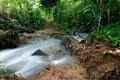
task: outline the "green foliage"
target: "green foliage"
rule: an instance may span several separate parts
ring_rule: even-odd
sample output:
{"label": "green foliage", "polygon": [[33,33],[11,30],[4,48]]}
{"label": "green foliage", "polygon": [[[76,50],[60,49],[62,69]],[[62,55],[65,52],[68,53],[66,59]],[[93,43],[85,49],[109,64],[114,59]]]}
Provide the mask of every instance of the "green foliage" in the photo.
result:
{"label": "green foliage", "polygon": [[12,31],[11,30],[7,30],[5,31],[0,31],[0,35],[7,35],[12,34]]}
{"label": "green foliage", "polygon": [[[42,17],[40,12],[39,9],[32,9],[31,11],[30,9],[28,13],[23,15],[21,18],[20,20],[19,18],[19,23],[23,26],[27,26],[28,28],[39,29],[45,25],[46,23],[46,22]],[[26,17],[26,15],[27,15],[27,16]]]}
{"label": "green foliage", "polygon": [[[14,24],[18,24],[28,28],[39,29],[45,24],[46,24],[46,23],[45,19],[42,18],[41,11],[39,7],[40,6],[36,4],[39,3],[35,0],[3,0],[1,1],[2,7],[1,5],[2,9],[2,12],[0,13],[8,14],[6,15],[10,18],[10,22],[14,25]],[[2,26],[1,24],[0,26]]]}
{"label": "green foliage", "polygon": [[[116,0],[80,0],[82,1],[76,0],[60,0],[60,1],[54,8],[54,21],[58,22],[57,23],[62,25],[62,28],[60,29],[66,30],[70,32],[72,30],[76,32],[77,31],[83,31],[87,32],[92,30],[90,29],[95,26],[101,26],[109,23],[114,22],[120,21],[120,18],[117,16],[120,16],[120,1]],[[115,6],[110,6],[113,5]]]}
{"label": "green foliage", "polygon": [[23,26],[25,26],[29,28],[35,29],[39,29],[45,25],[46,23],[46,22],[42,17],[40,11],[40,9],[39,8],[35,8],[32,6],[36,4],[32,3],[26,2],[25,7],[24,5],[25,10],[21,10],[20,13],[22,14],[17,13],[16,19],[17,19],[19,23]]}
{"label": "green foliage", "polygon": [[95,39],[99,40],[103,40],[110,43],[114,46],[119,46],[120,44],[120,22],[115,22],[117,23],[111,23],[104,26],[98,27],[93,28],[93,32],[92,30],[91,34]]}
{"label": "green foliage", "polygon": [[0,62],[0,74],[6,74],[8,72],[4,64],[2,63],[4,62]]}
{"label": "green foliage", "polygon": [[69,32],[73,30],[75,31],[78,30],[79,26],[84,25],[83,23],[80,23],[82,19],[85,20],[85,19],[81,17],[84,16],[83,11],[82,9],[83,5],[79,5],[82,3],[79,1],[74,1],[62,0],[55,6],[53,14],[54,16],[54,21],[55,21],[59,24],[61,24],[62,28],[60,26],[60,29],[62,29],[67,32]]}
{"label": "green foliage", "polygon": [[[109,22],[113,22],[120,21],[120,17],[117,16],[120,16],[120,0],[110,0],[109,4],[106,5],[109,6],[110,10],[110,18]],[[112,5],[112,6],[111,7],[111,5]]]}
{"label": "green foliage", "polygon": [[101,53],[104,57],[107,53],[107,51],[104,51]]}
{"label": "green foliage", "polygon": [[100,26],[104,25],[108,23],[120,21],[120,18],[117,17],[120,16],[119,12],[120,14],[120,1],[118,0],[89,0],[84,2],[85,4],[85,6],[84,11],[86,15],[91,15],[87,17],[89,18],[87,19],[92,19],[90,21],[95,23],[94,26]]}
{"label": "green foliage", "polygon": [[10,22],[12,22],[12,24],[16,24],[18,21],[15,19],[10,19]]}
{"label": "green foliage", "polygon": [[0,29],[4,28],[3,27],[3,25],[4,25],[2,20],[0,20]]}
{"label": "green foliage", "polygon": [[[54,21],[59,25],[55,27],[57,28],[55,29],[60,30],[63,32],[69,32],[74,31],[74,32],[78,31],[82,31],[86,32],[91,31],[91,27],[92,28],[95,26],[103,26],[109,23],[114,22],[120,21],[120,1],[118,0],[3,0],[1,1],[0,2],[0,11],[6,14],[10,18],[10,22],[13,24],[19,24],[26,27],[35,29],[39,29],[46,24],[46,20],[48,20],[49,21],[54,19]],[[1,22],[0,21],[0,26],[4,25]]]}

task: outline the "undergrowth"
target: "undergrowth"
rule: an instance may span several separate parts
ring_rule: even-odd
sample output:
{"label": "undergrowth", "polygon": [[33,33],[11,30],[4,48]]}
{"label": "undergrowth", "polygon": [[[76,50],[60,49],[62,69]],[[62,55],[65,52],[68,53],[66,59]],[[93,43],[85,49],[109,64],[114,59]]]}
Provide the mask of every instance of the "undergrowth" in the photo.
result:
{"label": "undergrowth", "polygon": [[99,27],[95,27],[91,30],[93,30],[91,33],[91,34],[95,39],[99,40],[103,40],[103,41],[113,44],[111,45],[116,47],[120,45],[120,22],[118,22],[114,23],[107,24],[104,26]]}
{"label": "undergrowth", "polygon": [[54,13],[53,11],[54,19],[54,20],[56,23],[61,25],[61,27],[56,26],[58,27],[56,28],[63,31],[61,32],[66,32],[67,33],[73,31],[78,31],[78,27],[79,29],[82,24],[84,25],[84,27],[82,27],[82,29],[85,28],[86,24],[85,26],[84,23],[82,23],[81,22],[83,19],[85,23],[85,19],[86,18],[81,17],[84,16],[83,13],[83,8],[82,10],[83,6],[84,5],[79,5],[82,3],[80,2],[69,1],[65,2],[64,0],[63,1],[61,0],[54,8]]}

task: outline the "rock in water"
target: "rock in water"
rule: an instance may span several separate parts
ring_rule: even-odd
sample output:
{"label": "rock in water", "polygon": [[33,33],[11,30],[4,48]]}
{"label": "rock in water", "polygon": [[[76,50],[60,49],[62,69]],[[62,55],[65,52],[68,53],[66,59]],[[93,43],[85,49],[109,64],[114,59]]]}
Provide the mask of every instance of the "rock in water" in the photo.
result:
{"label": "rock in water", "polygon": [[57,39],[63,39],[64,37],[65,36],[61,34],[58,34],[54,35],[54,38]]}
{"label": "rock in water", "polygon": [[32,54],[34,57],[34,55],[41,56],[47,56],[47,54],[46,54],[42,51],[39,49]]}
{"label": "rock in water", "polygon": [[10,48],[14,48],[18,46],[20,44],[19,37],[18,33],[11,30],[8,30],[4,31],[0,31],[0,49]]}
{"label": "rock in water", "polygon": [[73,37],[69,36],[65,36],[62,40],[61,44],[64,45],[70,45],[72,43],[80,43]]}

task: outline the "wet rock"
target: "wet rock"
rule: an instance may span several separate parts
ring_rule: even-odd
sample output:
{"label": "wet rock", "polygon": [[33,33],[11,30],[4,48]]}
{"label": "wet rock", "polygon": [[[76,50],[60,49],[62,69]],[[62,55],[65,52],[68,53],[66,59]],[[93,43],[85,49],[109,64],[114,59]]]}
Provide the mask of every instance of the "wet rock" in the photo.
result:
{"label": "wet rock", "polygon": [[57,39],[63,39],[64,37],[64,35],[58,34],[54,35],[54,38]]}
{"label": "wet rock", "polygon": [[20,44],[27,44],[32,42],[32,39],[28,37],[22,36],[20,36]]}
{"label": "wet rock", "polygon": [[86,33],[76,33],[73,37],[81,43],[86,41],[85,40],[88,36],[88,34]]}
{"label": "wet rock", "polygon": [[70,45],[72,43],[80,43],[73,37],[69,36],[65,36],[62,40],[61,44],[64,45]]}
{"label": "wet rock", "polygon": [[113,50],[110,50],[106,53],[111,54],[115,56],[120,57],[120,49],[117,49],[117,48]]}
{"label": "wet rock", "polygon": [[37,33],[32,34],[32,38],[34,39],[39,38],[39,40],[43,40],[50,39],[51,38],[49,34],[44,33],[40,32],[35,32]]}
{"label": "wet rock", "polygon": [[67,37],[63,38],[63,39],[61,43],[63,45],[67,45],[71,44],[71,42],[69,38],[70,37]]}
{"label": "wet rock", "polygon": [[0,31],[0,49],[11,48],[15,48],[16,47],[20,44],[19,40],[19,36],[18,33],[11,30],[7,30],[5,31]]}
{"label": "wet rock", "polygon": [[[1,66],[3,67],[0,67],[4,69],[0,69],[0,77],[10,76],[11,74],[15,74],[13,73],[15,72],[6,68],[6,70],[4,65],[0,65]],[[1,80],[1,79],[0,78],[0,80]]]}
{"label": "wet rock", "polygon": [[28,37],[29,37],[28,33],[23,33],[23,36]]}
{"label": "wet rock", "polygon": [[0,30],[0,32],[3,32],[3,30]]}
{"label": "wet rock", "polygon": [[34,57],[35,55],[40,56],[47,56],[47,54],[46,54],[42,51],[39,49],[32,54]]}
{"label": "wet rock", "polygon": [[25,79],[20,76],[16,75],[12,75],[12,76],[1,77],[0,75],[0,80],[28,80],[26,79]]}

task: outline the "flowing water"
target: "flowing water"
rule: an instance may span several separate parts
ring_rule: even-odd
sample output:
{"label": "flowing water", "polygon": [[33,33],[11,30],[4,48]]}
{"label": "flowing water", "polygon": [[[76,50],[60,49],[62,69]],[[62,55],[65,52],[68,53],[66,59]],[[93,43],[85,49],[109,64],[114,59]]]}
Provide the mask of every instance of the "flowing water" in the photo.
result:
{"label": "flowing water", "polygon": [[[68,66],[72,65],[73,64],[78,62],[79,60],[74,56],[72,56],[70,52],[62,48],[61,44],[61,40],[60,39],[56,39],[52,38],[47,40],[42,40],[38,38],[35,41],[30,44],[25,45],[14,49],[9,49],[0,51],[0,76],[6,76],[14,74],[16,74],[26,78],[28,78],[32,76],[34,76],[39,73],[39,72],[45,68],[49,67],[49,65],[55,65],[53,66],[61,64]],[[35,55],[31,55],[39,49],[44,52],[44,53],[48,55],[49,56]],[[85,34],[82,34],[82,37],[74,36],[73,37],[80,41],[81,40],[84,38]]]}
{"label": "flowing water", "polygon": [[[69,51],[65,50],[61,47],[61,40],[57,39],[47,39],[49,40],[44,40],[36,41],[31,44],[26,45],[19,47],[15,49],[11,49],[5,50],[0,51],[0,76],[12,75],[13,74],[21,75],[23,77],[27,78],[33,76],[37,74],[42,70],[50,65],[55,65],[62,64],[68,66],[73,64],[77,62],[78,62],[78,60],[75,56],[71,56],[71,53]],[[49,56],[32,55],[34,52],[38,50],[39,49],[44,52],[44,53],[48,55]]]}

